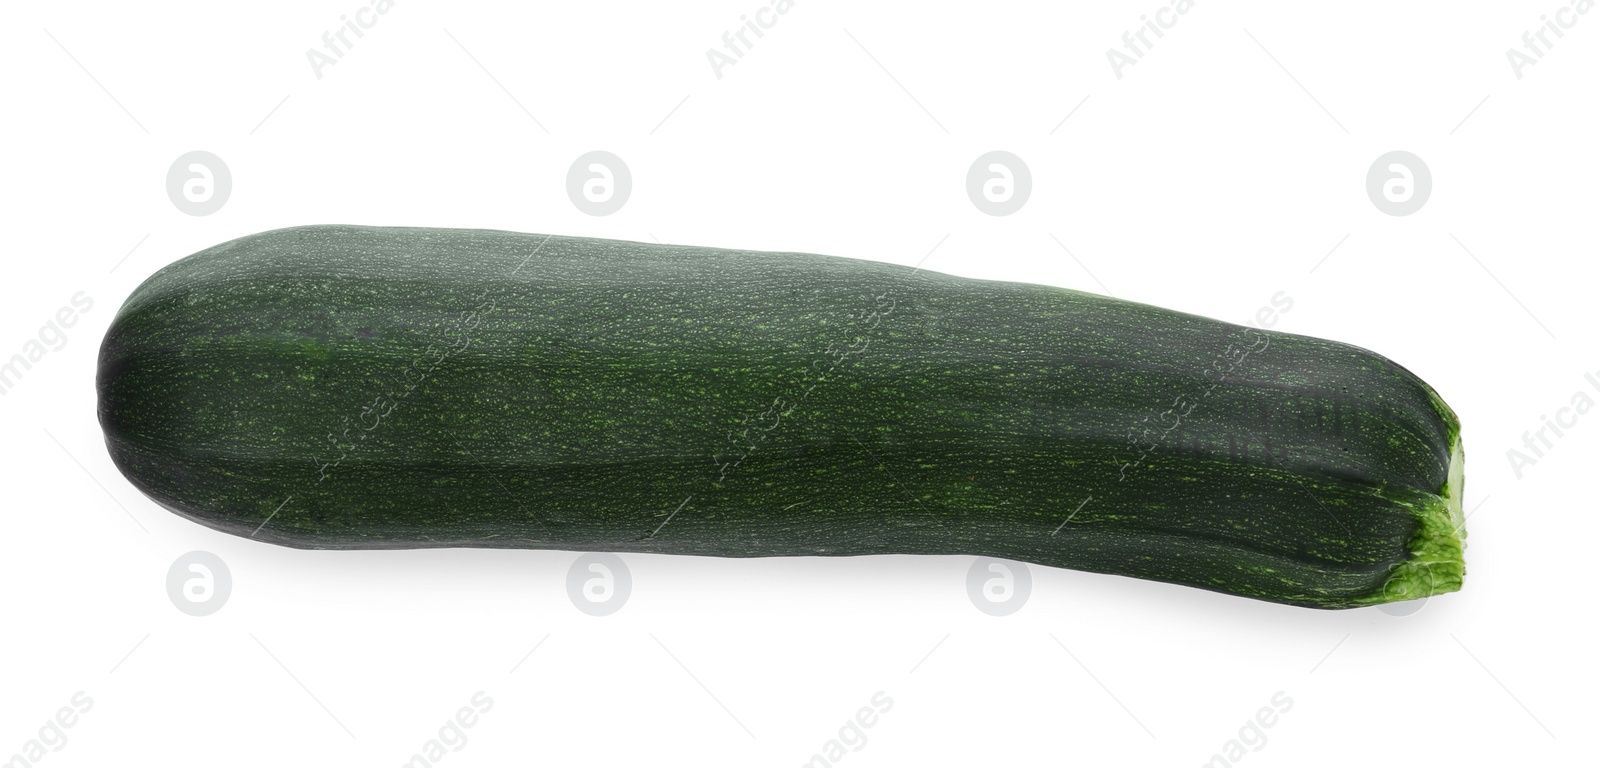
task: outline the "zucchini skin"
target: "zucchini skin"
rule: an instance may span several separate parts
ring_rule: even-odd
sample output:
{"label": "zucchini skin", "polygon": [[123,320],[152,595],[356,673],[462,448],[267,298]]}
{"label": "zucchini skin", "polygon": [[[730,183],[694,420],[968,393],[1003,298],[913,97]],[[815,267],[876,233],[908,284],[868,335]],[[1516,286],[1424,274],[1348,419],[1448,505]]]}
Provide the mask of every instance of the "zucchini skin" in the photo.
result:
{"label": "zucchini skin", "polygon": [[1368,350],[1055,287],[963,278],[895,265],[810,254],[755,252],[476,230],[311,225],[265,232],[218,245],[166,266],[137,288],[116,315],[99,351],[98,412],[112,459],[132,484],[167,509],[221,531],[303,549],[498,547],[730,556],[964,554],[1151,579],[1301,606],[1344,608],[1459,589],[1461,577],[1459,420],[1431,388],[1406,369]]}

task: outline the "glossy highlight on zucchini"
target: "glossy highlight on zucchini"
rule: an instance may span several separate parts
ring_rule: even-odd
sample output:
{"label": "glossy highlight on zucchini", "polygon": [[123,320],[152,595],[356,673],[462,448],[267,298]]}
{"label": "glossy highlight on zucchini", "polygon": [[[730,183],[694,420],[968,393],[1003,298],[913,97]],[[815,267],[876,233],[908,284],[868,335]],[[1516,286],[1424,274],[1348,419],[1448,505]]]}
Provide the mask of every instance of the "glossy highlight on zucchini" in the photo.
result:
{"label": "glossy highlight on zucchini", "polygon": [[99,353],[98,414],[113,461],[140,491],[175,513],[222,531],[291,547],[324,549],[481,547],[749,556],[913,554],[976,555],[1148,579],[1307,607],[1346,608],[1457,591],[1462,583],[1462,454],[1457,416],[1424,381],[1383,356],[1347,344],[1244,326],[1064,288],[957,277],[898,265],[801,253],[758,252],[479,230],[309,225],[248,235],[167,265],[135,290],[113,320]]}

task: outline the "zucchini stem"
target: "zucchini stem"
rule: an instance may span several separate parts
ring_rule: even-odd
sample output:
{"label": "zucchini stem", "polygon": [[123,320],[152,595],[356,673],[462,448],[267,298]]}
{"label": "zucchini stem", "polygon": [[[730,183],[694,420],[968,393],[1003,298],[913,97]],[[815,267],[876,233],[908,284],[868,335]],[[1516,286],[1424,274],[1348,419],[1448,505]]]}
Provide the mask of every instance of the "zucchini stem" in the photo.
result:
{"label": "zucchini stem", "polygon": [[1458,433],[1452,440],[1452,448],[1446,483],[1439,493],[1413,509],[1420,525],[1408,544],[1410,557],[1396,565],[1379,593],[1358,602],[1369,605],[1425,598],[1461,589],[1465,571],[1463,553],[1466,534],[1462,501],[1464,486],[1464,455]]}

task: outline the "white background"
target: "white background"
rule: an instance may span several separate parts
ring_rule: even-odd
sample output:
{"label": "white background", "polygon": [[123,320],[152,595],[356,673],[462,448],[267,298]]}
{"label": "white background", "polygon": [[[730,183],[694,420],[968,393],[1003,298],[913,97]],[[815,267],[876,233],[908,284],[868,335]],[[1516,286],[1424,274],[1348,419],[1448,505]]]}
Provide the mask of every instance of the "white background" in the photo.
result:
{"label": "white background", "polygon": [[[509,6],[400,0],[319,79],[305,56],[364,1],[335,2],[9,5],[0,26],[7,242],[0,302],[0,358],[18,353],[78,290],[94,301],[65,338],[0,397],[5,502],[0,520],[0,759],[21,751],[79,690],[94,701],[43,765],[404,765],[479,690],[494,701],[444,766],[535,764],[805,765],[880,690],[894,703],[839,762],[848,766],[1027,762],[1081,765],[1204,765],[1281,691],[1294,702],[1235,765],[1581,763],[1596,715],[1591,596],[1597,526],[1592,485],[1600,416],[1584,416],[1518,477],[1505,455],[1581,390],[1600,363],[1593,346],[1598,11],[1583,15],[1519,80],[1505,54],[1564,3],[1198,3],[1118,79],[1105,55],[1163,3],[938,5],[798,2],[719,79],[705,56],[762,1]],[[304,552],[231,537],[180,519],[143,498],[110,464],[94,417],[97,343],[122,300],[156,268],[218,242],[271,228],[319,223],[469,227],[843,255],[970,276],[1053,283],[1245,323],[1280,290],[1294,301],[1275,328],[1359,344],[1397,360],[1435,386],[1464,421],[1470,537],[1466,587],[1411,614],[1297,609],[1169,585],[1036,567],[1029,601],[1013,616],[989,617],[967,599],[965,557],[739,560],[626,555],[634,592],[619,613],[599,619],[576,610],[565,590],[573,553],[532,551]],[[633,195],[616,215],[586,216],[565,195],[567,166],[595,148],[617,153],[633,171]],[[1016,215],[986,216],[965,195],[967,166],[994,149],[1014,152],[1032,169],[1033,195]],[[1364,191],[1368,166],[1389,150],[1413,151],[1432,169],[1433,194],[1417,214],[1384,215]],[[217,553],[235,582],[225,607],[206,618],[180,614],[166,595],[167,568],[192,549]],[[190,217],[166,196],[168,166],[192,149],[216,153],[232,171],[233,193],[217,214]]]}

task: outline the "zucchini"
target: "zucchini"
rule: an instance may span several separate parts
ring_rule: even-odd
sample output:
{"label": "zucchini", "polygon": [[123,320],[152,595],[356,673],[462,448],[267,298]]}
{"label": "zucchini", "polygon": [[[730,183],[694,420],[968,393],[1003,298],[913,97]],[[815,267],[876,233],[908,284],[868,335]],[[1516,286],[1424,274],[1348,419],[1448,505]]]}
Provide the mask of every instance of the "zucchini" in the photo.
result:
{"label": "zucchini", "polygon": [[157,271],[121,307],[102,342],[97,372],[98,412],[111,458],[132,483],[166,509],[221,531],[303,549],[493,547],[728,556],[965,554],[1149,579],[1307,607],[1346,608],[1458,590],[1462,581],[1462,454],[1457,416],[1424,381],[1380,355],[1346,344],[1248,327],[1058,287],[971,279],[865,260],[458,229],[308,226],[255,234],[206,249]]}

